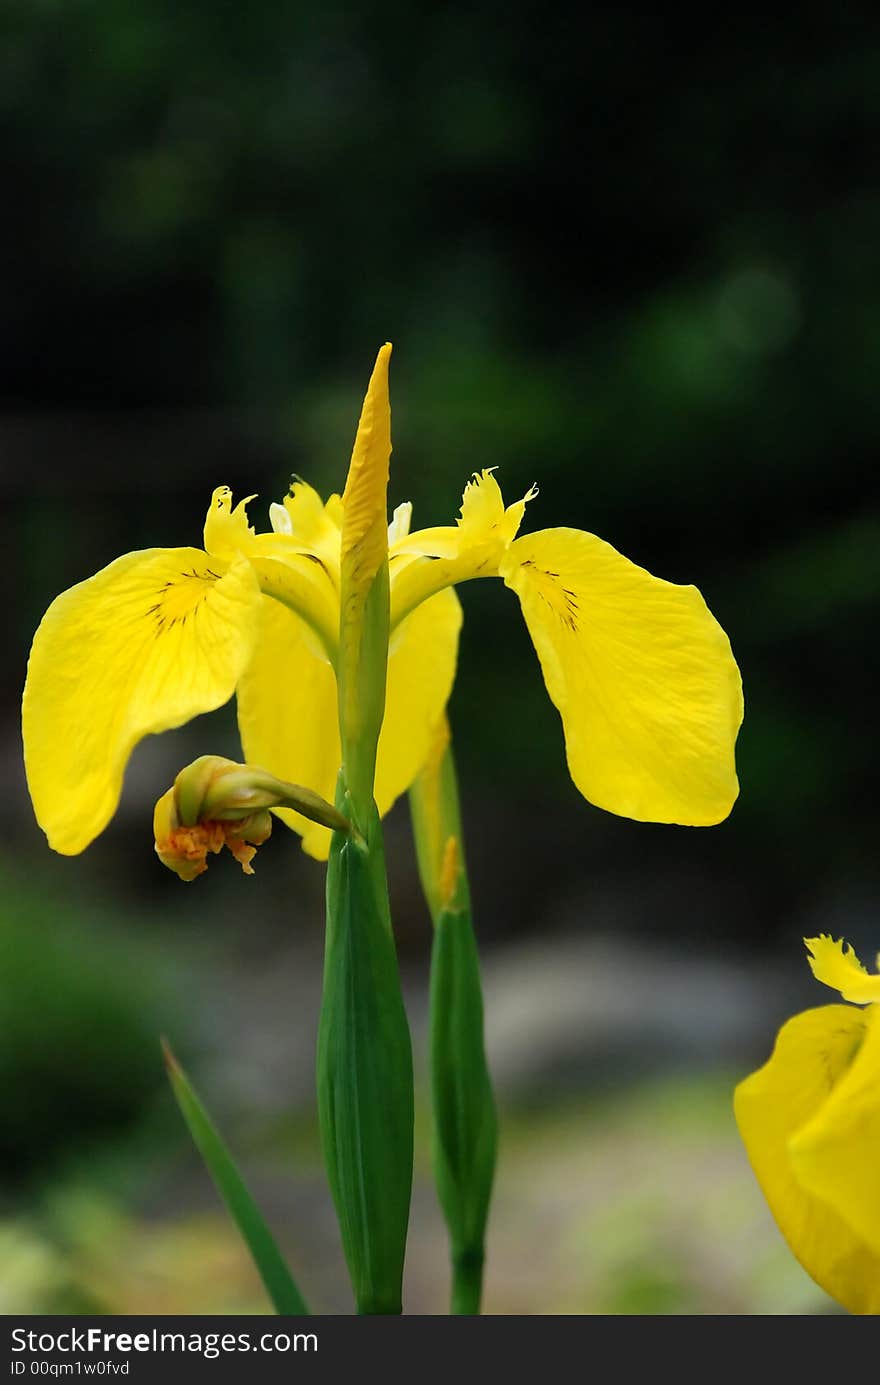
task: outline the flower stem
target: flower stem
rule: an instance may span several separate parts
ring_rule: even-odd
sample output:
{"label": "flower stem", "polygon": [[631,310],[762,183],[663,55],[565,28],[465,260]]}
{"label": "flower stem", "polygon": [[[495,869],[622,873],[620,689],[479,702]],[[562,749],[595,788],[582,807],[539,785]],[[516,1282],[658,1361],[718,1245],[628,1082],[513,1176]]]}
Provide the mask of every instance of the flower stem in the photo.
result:
{"label": "flower stem", "polygon": [[452,1314],[477,1314],[480,1306],[486,1225],[494,1176],[497,1145],[497,1121],[484,1044],[483,1005],[478,950],[471,919],[470,895],[462,846],[459,802],[448,729],[444,720],[432,754],[411,791],[410,798],[421,880],[434,925],[430,988],[430,1044],[433,1121],[432,1151],[435,1180],[448,1231],[453,1275]]}
{"label": "flower stem", "polygon": [[363,407],[342,502],[339,663],[337,673],[342,764],[337,785],[336,808],[349,827],[333,834],[328,865],[324,979],[317,1054],[318,1111],[323,1152],[358,1310],[362,1314],[399,1314],[413,1169],[413,1079],[411,1045],[391,925],[382,831],[373,791],[378,742],[384,713],[388,654],[389,596],[387,513],[388,462],[391,448],[388,372],[389,345],[380,351]]}
{"label": "flower stem", "polygon": [[327,878],[327,925],[323,994],[317,1053],[318,1110],[323,1152],[358,1310],[362,1314],[399,1314],[413,1168],[413,1080],[410,1036],[401,991],[395,946],[390,920],[381,827],[376,809],[364,845],[344,834],[334,833]]}
{"label": "flower stem", "polygon": [[467,1254],[453,1259],[452,1272],[451,1311],[452,1315],[478,1315],[480,1311],[482,1288],[484,1256],[481,1251]]}

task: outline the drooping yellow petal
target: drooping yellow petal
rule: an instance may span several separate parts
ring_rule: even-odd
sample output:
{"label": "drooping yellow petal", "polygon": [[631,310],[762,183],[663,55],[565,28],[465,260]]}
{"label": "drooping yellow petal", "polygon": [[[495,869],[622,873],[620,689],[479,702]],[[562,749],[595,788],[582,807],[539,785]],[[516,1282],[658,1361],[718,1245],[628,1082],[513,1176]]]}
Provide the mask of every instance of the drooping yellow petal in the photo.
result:
{"label": "drooping yellow petal", "polygon": [[880,974],[870,975],[858,959],[853,948],[845,943],[843,939],[836,940],[826,934],[818,937],[804,940],[808,951],[808,960],[812,971],[817,980],[841,993],[845,1000],[858,1004],[880,1002]]}
{"label": "drooping yellow petal", "polygon": [[384,815],[402,793],[408,790],[430,754],[436,730],[452,691],[457,661],[458,640],[462,622],[461,606],[455,593],[450,589],[438,594],[415,610],[392,635],[389,650],[386,711],[378,746],[375,795],[380,814]]}
{"label": "drooping yellow petal", "polygon": [[282,535],[258,535],[249,558],[262,592],[291,611],[303,621],[309,633],[313,646],[335,665],[338,652],[339,622],[339,596],[335,576],[318,556],[299,551],[290,539]]}
{"label": "drooping yellow petal", "polygon": [[790,1155],[794,1172],[802,1186],[838,1214],[877,1257],[877,1298],[880,1311],[880,1010],[872,1008],[865,1012],[865,1037],[852,1063],[836,1085],[829,1098],[791,1140]]}
{"label": "drooping yellow petal", "polygon": [[735,1115],[752,1167],[774,1217],[796,1258],[821,1286],[853,1314],[880,1314],[880,1259],[833,1208],[804,1188],[792,1162],[790,1149],[812,1117],[817,1117],[834,1091],[845,1081],[865,1036],[866,1017],[863,1011],[841,1005],[833,1005],[801,1013],[782,1027],[770,1061],[736,1088]]}
{"label": "drooping yellow petal", "polygon": [[[304,785],[333,803],[341,756],[339,735],[336,682],[332,664],[324,657],[304,622],[278,602],[265,598],[261,602],[258,639],[251,660],[240,678],[237,690],[238,720],[245,759],[282,779]],[[327,859],[331,832],[290,809],[272,810],[302,836],[304,851],[320,859]]]}
{"label": "drooping yellow petal", "polygon": [[230,564],[195,549],[147,550],[123,556],[92,577],[57,597],[46,613],[33,641],[23,702],[23,732],[28,783],[36,815],[54,849],[66,855],[81,852],[105,827],[118,803],[125,767],[135,745],[145,735],[175,727],[228,701],[251,654],[260,595],[257,580],[248,563],[239,557]]}
{"label": "drooping yellow petal", "polygon": [[549,694],[562,717],[569,769],[575,783],[590,803],[635,820],[698,825],[715,824],[727,816],[738,793],[733,750],[743,708],[740,676],[726,636],[695,587],[674,585],[652,576],[594,535],[571,529],[553,529],[519,538],[508,549],[498,569],[506,584],[518,594]]}
{"label": "drooping yellow petal", "polygon": [[[301,621],[275,603],[264,601],[259,642],[238,687],[238,717],[245,757],[281,778],[304,784],[332,802],[341,758],[335,683],[332,667],[319,656]],[[430,749],[432,731],[448,699],[454,678],[461,613],[456,595],[449,590],[420,608],[394,635],[389,651],[386,716],[378,746],[375,796],[380,813],[384,814],[413,781]],[[331,832],[291,811],[278,809],[278,816],[303,836],[303,849],[322,860],[327,857]]]}
{"label": "drooping yellow petal", "polygon": [[[412,786],[410,798],[415,843],[421,877],[432,915],[437,916],[442,908],[442,879],[444,854],[450,830],[444,797],[444,771],[451,742],[451,730],[445,713],[436,724],[428,754]],[[455,824],[460,835],[460,822]]]}

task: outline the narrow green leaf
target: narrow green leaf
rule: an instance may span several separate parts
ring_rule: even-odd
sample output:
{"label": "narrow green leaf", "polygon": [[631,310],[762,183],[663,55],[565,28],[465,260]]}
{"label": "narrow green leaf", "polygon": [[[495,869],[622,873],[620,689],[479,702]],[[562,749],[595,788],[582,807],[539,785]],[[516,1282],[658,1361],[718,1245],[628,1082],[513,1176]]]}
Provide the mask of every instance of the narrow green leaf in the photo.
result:
{"label": "narrow green leaf", "polygon": [[163,1038],[162,1047],[173,1092],[194,1141],[202,1156],[221,1197],[250,1251],[261,1279],[277,1313],[283,1315],[306,1316],[309,1311],[261,1214],[258,1209],[224,1143],[167,1042]]}

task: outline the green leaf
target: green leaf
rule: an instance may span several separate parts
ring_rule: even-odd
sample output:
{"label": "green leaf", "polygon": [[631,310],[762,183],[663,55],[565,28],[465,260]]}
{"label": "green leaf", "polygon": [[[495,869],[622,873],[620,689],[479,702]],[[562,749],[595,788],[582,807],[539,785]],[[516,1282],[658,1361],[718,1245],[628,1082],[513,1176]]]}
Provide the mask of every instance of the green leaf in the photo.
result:
{"label": "green leaf", "polygon": [[399,1314],[412,1179],[413,1153],[413,1080],[411,1046],[390,922],[381,827],[374,807],[367,841],[335,833],[331,847],[327,881],[327,925],[323,997],[318,1039],[318,1108],[324,1156],[359,1313]]}
{"label": "green leaf", "polygon": [[308,1316],[309,1310],[285,1263],[271,1234],[224,1143],[167,1042],[163,1038],[162,1047],[173,1092],[190,1132],[226,1207],[249,1249],[268,1295],[279,1315]]}

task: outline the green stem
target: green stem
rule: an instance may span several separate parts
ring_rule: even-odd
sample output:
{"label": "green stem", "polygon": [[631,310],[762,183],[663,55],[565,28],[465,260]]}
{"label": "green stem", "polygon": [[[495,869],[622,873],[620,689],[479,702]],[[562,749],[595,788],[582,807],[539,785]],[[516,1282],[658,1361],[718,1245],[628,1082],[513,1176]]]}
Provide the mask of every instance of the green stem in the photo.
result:
{"label": "green stem", "polygon": [[486,1227],[495,1168],[497,1145],[497,1120],[484,1043],[483,1005],[478,950],[471,919],[470,894],[461,840],[461,821],[454,765],[445,724],[440,729],[434,752],[410,792],[410,797],[421,880],[434,925],[430,988],[430,1047],[433,1118],[432,1148],[435,1182],[448,1230],[453,1275],[452,1314],[479,1313]]}
{"label": "green stem", "polygon": [[362,1314],[399,1314],[413,1169],[413,1078],[411,1046],[391,925],[381,825],[374,801],[375,765],[385,705],[389,624],[389,585],[387,535],[387,481],[391,442],[387,376],[390,344],[380,350],[364,403],[342,500],[343,520],[340,552],[340,621],[337,681],[342,760],[335,807],[355,830],[333,832],[328,865],[325,964],[317,1059],[318,1110],[323,1152],[358,1310]]}
{"label": "green stem", "polygon": [[453,1259],[452,1271],[451,1314],[456,1315],[479,1315],[481,1302],[484,1256],[481,1250]]}
{"label": "green stem", "polygon": [[375,807],[365,843],[335,832],[331,848],[327,881],[327,926],[323,995],[317,1053],[318,1108],[323,1151],[358,1310],[362,1314],[399,1314],[413,1166],[413,1082],[411,1048],[390,921],[381,827]]}

